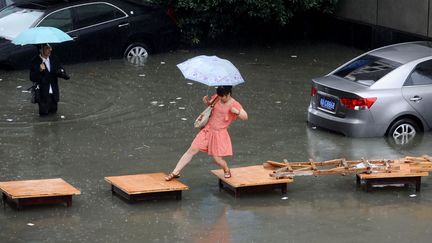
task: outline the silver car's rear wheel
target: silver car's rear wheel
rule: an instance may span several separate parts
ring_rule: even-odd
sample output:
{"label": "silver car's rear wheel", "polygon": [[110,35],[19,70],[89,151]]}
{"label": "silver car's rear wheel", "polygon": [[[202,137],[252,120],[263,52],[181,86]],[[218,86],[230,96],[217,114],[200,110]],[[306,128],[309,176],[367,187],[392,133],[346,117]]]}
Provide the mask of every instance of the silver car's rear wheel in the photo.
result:
{"label": "silver car's rear wheel", "polygon": [[389,131],[389,136],[391,136],[396,144],[399,145],[403,145],[407,144],[414,139],[416,135],[419,131],[419,127],[418,126],[413,120],[409,119],[401,119],[392,125]]}

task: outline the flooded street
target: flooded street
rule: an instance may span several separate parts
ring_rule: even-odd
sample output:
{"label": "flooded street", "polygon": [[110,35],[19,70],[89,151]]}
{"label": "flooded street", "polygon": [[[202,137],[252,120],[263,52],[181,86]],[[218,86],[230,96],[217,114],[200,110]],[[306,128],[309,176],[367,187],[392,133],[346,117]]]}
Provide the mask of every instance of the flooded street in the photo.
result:
{"label": "flooded street", "polygon": [[278,191],[246,194],[237,199],[225,191],[219,191],[217,178],[209,171],[218,168],[206,154],[199,153],[182,172],[180,181],[189,186],[181,201],[169,200],[129,203],[112,194],[110,186],[103,178],[107,176],[171,171],[180,157],[189,146],[197,131],[193,126],[194,119],[203,110],[202,97],[214,89],[185,79],[175,65],[197,55],[216,55],[229,60],[237,66],[246,82],[233,88],[233,95],[247,110],[250,120],[233,122],[230,131],[235,155],[227,160],[230,166],[236,167],[261,164],[268,160],[307,161],[311,159],[318,161],[340,158],[353,159],[395,159],[408,156],[432,155],[432,132],[426,133],[408,147],[397,146],[383,138],[350,138],[307,126],[306,119],[312,78],[324,75],[341,64],[360,54],[361,50],[330,43],[296,43],[267,46],[254,46],[185,50],[152,55],[143,66],[134,66],[122,60],[116,60],[68,65],[64,66],[71,77],[68,81],[60,80],[60,102],[57,116],[39,118],[36,105],[31,104],[26,90],[30,85],[28,70],[0,72],[0,181],[37,179],[61,177],[81,191],[81,195],[74,197],[72,207],[57,205],[29,207],[19,211],[7,206],[0,210],[0,242],[363,242],[371,238],[376,242],[429,242],[432,235],[431,219],[432,178],[423,177],[421,193],[415,193],[414,188],[381,188],[368,193],[356,187],[355,175],[340,176],[300,177],[288,185],[288,192],[285,196]]}

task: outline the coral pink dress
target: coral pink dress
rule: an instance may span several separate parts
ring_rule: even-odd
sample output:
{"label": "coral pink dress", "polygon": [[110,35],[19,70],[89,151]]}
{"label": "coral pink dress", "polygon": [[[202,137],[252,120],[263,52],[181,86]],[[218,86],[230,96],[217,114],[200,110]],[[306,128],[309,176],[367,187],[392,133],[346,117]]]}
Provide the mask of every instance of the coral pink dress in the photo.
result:
{"label": "coral pink dress", "polygon": [[[203,152],[207,152],[211,156],[218,156],[222,157],[227,156],[232,156],[233,154],[231,141],[230,136],[228,132],[228,128],[231,123],[237,119],[238,115],[231,112],[231,108],[233,107],[240,111],[242,108],[241,104],[231,97],[231,100],[225,104],[221,103],[219,99],[212,109],[212,113],[207,124],[200,131],[196,136],[191,145],[192,148],[198,149]],[[215,99],[215,96],[211,97]]]}

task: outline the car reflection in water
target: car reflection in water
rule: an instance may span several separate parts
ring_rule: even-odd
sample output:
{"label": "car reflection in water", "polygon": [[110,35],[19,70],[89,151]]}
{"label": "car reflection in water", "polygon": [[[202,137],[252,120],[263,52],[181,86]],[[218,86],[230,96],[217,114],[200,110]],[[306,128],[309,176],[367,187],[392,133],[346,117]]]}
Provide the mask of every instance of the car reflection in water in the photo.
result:
{"label": "car reflection in water", "polygon": [[432,141],[432,134],[430,133],[420,134],[411,140],[409,143],[401,145],[396,143],[391,137],[354,138],[339,135],[314,126],[307,126],[305,132],[307,139],[308,154],[310,158],[316,161],[321,161],[342,158],[350,160],[365,159],[398,159],[407,155],[418,156],[426,154],[431,155]]}
{"label": "car reflection in water", "polygon": [[135,55],[130,55],[132,56],[127,56],[125,59],[127,63],[136,66],[144,66],[148,59],[148,55],[143,56]]}

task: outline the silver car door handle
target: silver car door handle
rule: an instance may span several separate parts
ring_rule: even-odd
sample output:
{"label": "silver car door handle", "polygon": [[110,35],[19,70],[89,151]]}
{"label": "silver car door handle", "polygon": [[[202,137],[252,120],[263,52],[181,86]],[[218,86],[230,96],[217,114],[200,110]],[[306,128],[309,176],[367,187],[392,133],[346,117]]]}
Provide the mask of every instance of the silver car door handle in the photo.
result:
{"label": "silver car door handle", "polygon": [[411,97],[410,100],[411,101],[417,102],[423,99],[421,98],[423,97],[417,96],[413,96],[415,97]]}
{"label": "silver car door handle", "polygon": [[118,27],[120,28],[126,26],[130,25],[128,24],[130,23],[127,23],[123,24],[119,24]]}

